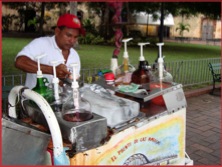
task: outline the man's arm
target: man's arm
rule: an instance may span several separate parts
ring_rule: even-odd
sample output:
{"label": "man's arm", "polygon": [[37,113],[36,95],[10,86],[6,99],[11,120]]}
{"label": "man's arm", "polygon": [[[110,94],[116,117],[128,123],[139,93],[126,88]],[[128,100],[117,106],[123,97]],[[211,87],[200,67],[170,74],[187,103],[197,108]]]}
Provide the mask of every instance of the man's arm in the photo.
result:
{"label": "man's arm", "polygon": [[[17,56],[15,63],[15,67],[25,72],[30,73],[36,73],[38,69],[38,67],[37,62],[34,61],[29,58],[30,57],[24,56],[19,56],[18,58]],[[56,74],[58,78],[65,78],[71,74],[67,69],[66,65],[62,64],[61,64],[56,67]],[[52,66],[40,64],[40,67],[43,74],[49,74],[53,75],[53,68]]]}

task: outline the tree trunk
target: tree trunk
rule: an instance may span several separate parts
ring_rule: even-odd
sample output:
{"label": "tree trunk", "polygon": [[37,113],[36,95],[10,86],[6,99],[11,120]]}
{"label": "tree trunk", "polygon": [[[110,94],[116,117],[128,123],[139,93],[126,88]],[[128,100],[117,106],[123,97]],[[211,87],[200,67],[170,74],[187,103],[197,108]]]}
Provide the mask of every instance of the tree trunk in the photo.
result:
{"label": "tree trunk", "polygon": [[159,37],[159,42],[163,42],[163,36],[164,22],[164,4],[162,1],[161,6],[161,21],[160,24],[161,22],[160,26]]}
{"label": "tree trunk", "polygon": [[[127,23],[130,23],[131,22],[130,15],[131,14],[129,8],[129,3],[127,2],[125,2],[127,13]],[[127,33],[126,33],[128,37],[129,33],[129,29],[127,25],[125,25]]]}
{"label": "tree trunk", "polygon": [[64,4],[61,4],[60,7],[60,15],[62,15],[66,13],[66,9]]}
{"label": "tree trunk", "polygon": [[40,36],[43,36],[44,34],[43,27],[44,23],[44,19],[45,7],[45,2],[42,2],[41,5],[41,12],[40,21],[39,32]]}
{"label": "tree trunk", "polygon": [[77,9],[78,11],[77,7],[78,3],[76,1],[74,2],[70,2],[70,14],[72,14],[77,15]]}
{"label": "tree trunk", "polygon": [[147,13],[147,19],[146,32],[146,37],[148,40],[148,34],[149,34],[148,30],[149,26],[149,13]]}
{"label": "tree trunk", "polygon": [[107,39],[109,32],[109,8],[107,2],[106,5],[103,18],[102,21],[103,19],[102,27],[104,34],[105,39],[107,40]]}
{"label": "tree trunk", "polygon": [[[76,1],[74,2],[70,2],[70,14],[73,14],[77,16],[78,7],[77,9],[78,3]],[[78,42],[78,41],[74,44],[73,48],[78,49],[80,48],[80,46]]]}

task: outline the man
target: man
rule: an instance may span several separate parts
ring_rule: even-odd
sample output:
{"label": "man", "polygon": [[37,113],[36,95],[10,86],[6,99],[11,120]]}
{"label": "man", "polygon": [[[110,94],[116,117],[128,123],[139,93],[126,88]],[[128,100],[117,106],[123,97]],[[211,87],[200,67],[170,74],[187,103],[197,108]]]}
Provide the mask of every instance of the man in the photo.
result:
{"label": "man", "polygon": [[51,83],[53,76],[53,68],[50,62],[53,61],[60,61],[60,64],[56,68],[57,77],[62,79],[66,78],[71,74],[68,69],[69,65],[72,63],[79,63],[78,75],[80,71],[80,59],[78,54],[72,47],[77,41],[80,34],[84,35],[85,33],[77,16],[70,14],[65,14],[60,16],[57,23],[57,27],[55,29],[54,36],[50,37],[42,37],[35,39],[22,49],[17,55],[15,61],[15,67],[22,70],[22,71],[27,72],[25,85],[31,89],[35,87],[36,83],[36,73],[38,69],[37,61],[35,57],[43,54],[47,55],[40,59],[40,67],[43,74]]}

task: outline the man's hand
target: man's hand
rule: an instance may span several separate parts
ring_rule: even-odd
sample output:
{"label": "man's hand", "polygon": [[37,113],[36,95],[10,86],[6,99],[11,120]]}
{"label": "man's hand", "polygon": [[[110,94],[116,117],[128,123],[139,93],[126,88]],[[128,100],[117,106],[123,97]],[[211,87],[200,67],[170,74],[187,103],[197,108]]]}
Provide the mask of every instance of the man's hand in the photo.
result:
{"label": "man's hand", "polygon": [[61,64],[57,66],[56,69],[56,74],[58,78],[68,78],[71,74],[71,72],[69,72],[66,65],[62,64]]}

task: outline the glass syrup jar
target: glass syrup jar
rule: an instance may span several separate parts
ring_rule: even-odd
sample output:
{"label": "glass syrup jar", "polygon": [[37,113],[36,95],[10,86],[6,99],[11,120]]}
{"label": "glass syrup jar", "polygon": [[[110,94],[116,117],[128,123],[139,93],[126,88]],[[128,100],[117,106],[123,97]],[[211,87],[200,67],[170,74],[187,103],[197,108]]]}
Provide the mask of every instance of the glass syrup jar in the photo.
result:
{"label": "glass syrup jar", "polygon": [[71,93],[68,99],[67,97],[66,103],[65,101],[62,107],[62,115],[64,120],[74,122],[80,122],[90,120],[93,116],[91,112],[91,107],[90,103],[86,100],[80,97],[79,94],[79,90],[74,90],[72,94]]}
{"label": "glass syrup jar", "polygon": [[77,62],[70,65],[73,67],[73,81],[71,87],[72,87],[72,91],[70,95],[66,101],[64,103],[62,107],[62,116],[64,120],[74,122],[79,122],[86,121],[92,118],[93,116],[91,111],[91,107],[89,102],[84,99],[80,96],[79,87],[79,85],[76,78],[76,69],[78,66]]}

